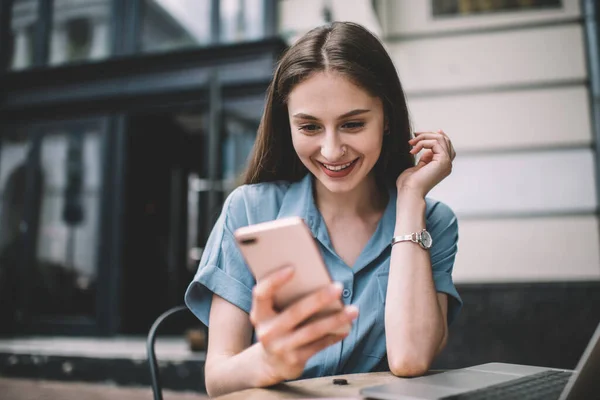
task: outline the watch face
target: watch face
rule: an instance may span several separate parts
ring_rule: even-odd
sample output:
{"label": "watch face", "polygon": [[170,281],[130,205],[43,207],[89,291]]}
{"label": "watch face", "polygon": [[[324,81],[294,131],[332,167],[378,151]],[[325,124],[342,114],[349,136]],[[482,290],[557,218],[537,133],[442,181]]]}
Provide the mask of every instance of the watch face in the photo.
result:
{"label": "watch face", "polygon": [[420,239],[420,243],[423,248],[428,249],[431,247],[432,243],[432,238],[430,234],[425,230],[421,232]]}

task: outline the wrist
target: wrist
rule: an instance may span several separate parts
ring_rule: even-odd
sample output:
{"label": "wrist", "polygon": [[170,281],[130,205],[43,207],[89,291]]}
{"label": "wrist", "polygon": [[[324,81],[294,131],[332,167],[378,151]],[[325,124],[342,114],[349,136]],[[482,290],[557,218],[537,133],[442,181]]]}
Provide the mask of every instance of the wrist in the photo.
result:
{"label": "wrist", "polygon": [[426,200],[425,199],[425,194],[421,191],[412,188],[400,187],[401,188],[397,188],[397,192],[398,200],[402,199],[405,201],[412,201],[417,202]]}
{"label": "wrist", "polygon": [[426,227],[426,203],[424,198],[414,192],[404,192],[398,194],[396,212],[396,222],[394,235],[402,235],[420,231]]}
{"label": "wrist", "polygon": [[411,215],[424,213],[426,208],[426,204],[425,197],[417,192],[410,190],[399,190],[398,193],[396,205],[397,213],[398,215],[405,214],[409,214]]}
{"label": "wrist", "polygon": [[270,362],[269,356],[260,342],[258,342],[254,345],[258,361],[257,365],[253,369],[255,372],[252,384],[253,387],[266,387],[274,385],[285,380],[285,378],[278,376]]}

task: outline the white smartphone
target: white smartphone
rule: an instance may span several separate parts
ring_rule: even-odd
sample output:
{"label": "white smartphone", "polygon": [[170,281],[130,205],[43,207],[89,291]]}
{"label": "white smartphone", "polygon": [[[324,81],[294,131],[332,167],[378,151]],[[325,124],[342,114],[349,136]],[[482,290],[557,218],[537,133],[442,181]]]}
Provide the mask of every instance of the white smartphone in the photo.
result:
{"label": "white smartphone", "polygon": [[[234,236],[246,262],[257,282],[277,270],[287,266],[293,266],[295,271],[292,279],[283,286],[275,295],[274,301],[276,309],[281,310],[310,293],[332,283],[330,276],[317,245],[308,227],[300,217],[289,217],[240,228],[234,232]],[[341,299],[332,303],[320,316],[339,310],[343,307]]]}

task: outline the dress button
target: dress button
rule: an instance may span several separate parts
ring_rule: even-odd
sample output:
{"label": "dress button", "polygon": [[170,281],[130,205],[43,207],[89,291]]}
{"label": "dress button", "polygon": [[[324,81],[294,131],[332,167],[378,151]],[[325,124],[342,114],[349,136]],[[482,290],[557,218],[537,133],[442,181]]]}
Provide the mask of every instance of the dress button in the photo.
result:
{"label": "dress button", "polygon": [[342,293],[342,296],[345,298],[347,298],[351,296],[352,292],[348,289],[344,289]]}

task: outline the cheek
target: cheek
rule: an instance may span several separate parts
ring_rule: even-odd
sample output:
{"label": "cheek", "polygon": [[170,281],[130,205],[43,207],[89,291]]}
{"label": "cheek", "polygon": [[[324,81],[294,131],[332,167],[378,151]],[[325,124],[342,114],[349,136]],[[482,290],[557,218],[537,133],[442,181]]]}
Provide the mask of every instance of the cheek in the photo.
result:
{"label": "cheek", "polygon": [[314,141],[310,140],[310,138],[300,135],[296,134],[292,134],[292,138],[293,146],[296,152],[300,158],[304,158],[309,157],[314,153]]}
{"label": "cheek", "polygon": [[373,132],[360,139],[360,143],[357,148],[362,150],[363,154],[371,158],[379,158],[382,149],[383,141],[383,135]]}

